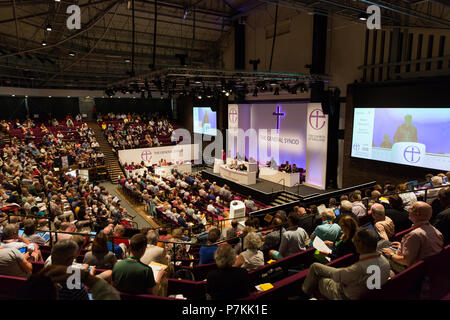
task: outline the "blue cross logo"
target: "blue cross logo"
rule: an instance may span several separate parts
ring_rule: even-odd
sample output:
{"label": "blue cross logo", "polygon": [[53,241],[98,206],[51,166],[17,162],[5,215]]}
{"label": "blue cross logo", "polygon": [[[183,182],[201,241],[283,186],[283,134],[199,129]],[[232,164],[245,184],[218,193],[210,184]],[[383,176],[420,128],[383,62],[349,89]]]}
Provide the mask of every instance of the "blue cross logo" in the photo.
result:
{"label": "blue cross logo", "polygon": [[353,146],[353,148],[355,151],[359,151],[360,149],[360,145],[357,143],[356,142]]}
{"label": "blue cross logo", "polygon": [[408,146],[404,151],[404,159],[408,162],[412,163],[416,163],[421,159],[420,154],[421,156],[421,153],[418,147],[414,146]]}

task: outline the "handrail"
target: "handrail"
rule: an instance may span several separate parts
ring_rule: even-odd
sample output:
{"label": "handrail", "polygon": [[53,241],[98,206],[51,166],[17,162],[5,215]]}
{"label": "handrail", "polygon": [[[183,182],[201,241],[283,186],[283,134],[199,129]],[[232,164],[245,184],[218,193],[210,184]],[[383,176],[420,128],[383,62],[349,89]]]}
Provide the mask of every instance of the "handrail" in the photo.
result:
{"label": "handrail", "polygon": [[279,185],[282,180],[283,182],[283,191],[285,191],[285,178],[283,178],[279,180],[278,183]]}

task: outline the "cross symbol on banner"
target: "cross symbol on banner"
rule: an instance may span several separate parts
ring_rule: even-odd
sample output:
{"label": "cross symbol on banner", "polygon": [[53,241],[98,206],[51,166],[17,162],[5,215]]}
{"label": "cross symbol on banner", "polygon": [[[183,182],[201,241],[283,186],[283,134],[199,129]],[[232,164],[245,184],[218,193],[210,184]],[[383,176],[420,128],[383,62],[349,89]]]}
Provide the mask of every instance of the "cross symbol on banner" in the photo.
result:
{"label": "cross symbol on banner", "polygon": [[273,114],[275,116],[277,116],[277,126],[276,128],[279,134],[280,128],[280,124],[281,126],[280,119],[281,119],[285,117],[285,113],[283,112],[281,112],[281,105],[277,105],[276,113],[275,111]]}
{"label": "cross symbol on banner", "polygon": [[[323,122],[321,126],[319,126],[319,119],[326,119],[326,118],[322,111],[318,109],[314,110],[313,110],[310,115],[309,120],[311,127],[317,130],[319,130],[325,125],[325,121]],[[315,118],[316,122],[315,125],[310,121],[313,119]]]}
{"label": "cross symbol on banner", "polygon": [[[421,154],[417,147],[411,146],[410,146],[406,148],[404,152],[404,156],[407,161],[410,162],[414,163],[419,161],[420,159],[420,157],[415,160],[414,159],[414,155],[416,154],[420,155]],[[407,154],[411,154],[410,159],[408,159]]]}

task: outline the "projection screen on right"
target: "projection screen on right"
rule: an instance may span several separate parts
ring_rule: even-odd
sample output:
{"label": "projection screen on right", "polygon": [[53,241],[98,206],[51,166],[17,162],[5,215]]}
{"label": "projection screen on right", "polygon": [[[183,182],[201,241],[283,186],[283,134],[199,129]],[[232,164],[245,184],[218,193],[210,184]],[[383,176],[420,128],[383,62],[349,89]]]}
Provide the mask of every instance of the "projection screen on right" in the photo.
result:
{"label": "projection screen on right", "polygon": [[351,156],[354,157],[433,169],[450,171],[450,108],[355,108],[354,113],[352,148]]}

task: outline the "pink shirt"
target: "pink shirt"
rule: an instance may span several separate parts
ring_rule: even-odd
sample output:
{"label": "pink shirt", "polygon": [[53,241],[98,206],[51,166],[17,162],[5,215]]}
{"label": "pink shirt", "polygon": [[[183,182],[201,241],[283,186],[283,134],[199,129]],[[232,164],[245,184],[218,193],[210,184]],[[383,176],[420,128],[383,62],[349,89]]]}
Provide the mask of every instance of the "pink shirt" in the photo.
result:
{"label": "pink shirt", "polygon": [[420,225],[420,224],[402,238],[401,244],[398,251],[398,254],[403,256],[410,266],[427,257],[438,253],[443,250],[443,236],[441,232],[433,226],[428,223]]}

